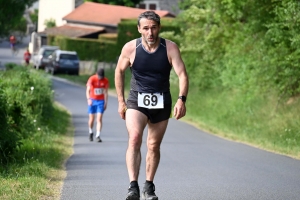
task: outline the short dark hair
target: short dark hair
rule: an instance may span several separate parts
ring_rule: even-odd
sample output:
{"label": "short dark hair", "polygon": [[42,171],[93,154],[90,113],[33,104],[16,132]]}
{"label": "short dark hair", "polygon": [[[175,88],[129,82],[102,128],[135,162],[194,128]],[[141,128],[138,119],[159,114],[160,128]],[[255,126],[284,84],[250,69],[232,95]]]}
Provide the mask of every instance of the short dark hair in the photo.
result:
{"label": "short dark hair", "polygon": [[158,23],[159,26],[160,24],[160,16],[153,11],[147,11],[142,13],[141,13],[138,18],[138,26],[140,26],[140,20],[143,18],[145,18],[149,20],[152,20]]}
{"label": "short dark hair", "polygon": [[103,68],[99,68],[97,71],[97,75],[103,77],[104,77],[104,69]]}

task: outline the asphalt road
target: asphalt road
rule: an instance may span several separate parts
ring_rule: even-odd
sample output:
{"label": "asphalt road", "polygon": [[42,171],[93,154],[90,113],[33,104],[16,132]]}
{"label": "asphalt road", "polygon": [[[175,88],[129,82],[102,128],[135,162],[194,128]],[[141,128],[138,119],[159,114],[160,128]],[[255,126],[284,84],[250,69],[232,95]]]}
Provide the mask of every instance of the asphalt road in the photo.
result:
{"label": "asphalt road", "polygon": [[[161,148],[161,161],[154,182],[156,186],[156,193],[160,200],[287,200],[300,200],[300,161],[284,156],[275,154],[239,143],[226,140],[204,132],[179,120],[171,119]],[[108,108],[104,114],[102,136],[103,143],[90,142],[88,138],[88,129],[87,122],[88,118],[85,94],[85,88],[54,78],[53,85],[56,100],[66,107],[72,114],[73,123],[75,127],[74,146],[74,153],[68,160],[66,164],[67,175],[62,189],[61,200],[118,200],[125,199],[129,182],[125,162],[125,153],[127,145],[127,133],[124,121],[117,114],[117,98],[109,96]],[[145,180],[145,159],[146,147],[145,143],[146,135],[145,131],[142,149],[142,163],[139,182],[141,189]]]}
{"label": "asphalt road", "polygon": [[18,43],[16,46],[17,50],[18,48],[18,53],[15,55],[13,55],[10,49],[10,44],[8,40],[4,40],[4,39],[0,41],[0,70],[3,70],[6,63],[11,63],[22,64],[24,63],[23,59],[23,55],[28,45],[30,39],[28,35],[27,37],[23,38],[22,43]]}

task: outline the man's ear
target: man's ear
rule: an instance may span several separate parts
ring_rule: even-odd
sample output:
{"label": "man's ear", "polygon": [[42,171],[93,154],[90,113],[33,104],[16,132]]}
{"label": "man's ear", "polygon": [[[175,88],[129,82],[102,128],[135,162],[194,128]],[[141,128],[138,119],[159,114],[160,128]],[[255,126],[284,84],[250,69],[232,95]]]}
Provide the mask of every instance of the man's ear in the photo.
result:
{"label": "man's ear", "polygon": [[138,26],[137,24],[138,32],[141,33],[140,30],[139,24]]}

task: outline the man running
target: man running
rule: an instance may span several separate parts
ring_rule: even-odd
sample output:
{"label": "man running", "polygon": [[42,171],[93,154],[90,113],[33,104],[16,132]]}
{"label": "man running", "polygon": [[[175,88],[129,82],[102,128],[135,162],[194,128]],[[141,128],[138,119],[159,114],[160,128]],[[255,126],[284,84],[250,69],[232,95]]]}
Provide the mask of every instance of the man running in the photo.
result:
{"label": "man running", "polygon": [[[141,161],[141,149],[143,130],[148,126],[146,165],[146,180],[142,192],[142,199],[149,200],[159,200],[155,193],[154,177],[160,161],[160,147],[168,122],[171,113],[172,101],[169,86],[170,70],[173,68],[179,79],[179,96],[173,110],[175,119],[179,119],[185,116],[186,110],[185,103],[188,92],[188,76],[177,45],[173,42],[159,37],[160,27],[160,18],[154,11],[146,11],[139,16],[137,28],[142,38],[135,39],[125,44],[120,55],[115,72],[115,82],[119,105],[118,110],[120,117],[125,120],[129,137],[126,155],[126,161],[130,183],[127,195],[126,200],[140,200],[140,192],[138,182],[139,173]],[[132,72],[131,87],[127,102],[125,102],[124,91],[124,77],[125,71],[129,66]]]}
{"label": "man running", "polygon": [[10,41],[10,46],[13,53],[15,53],[16,49],[15,47],[16,41],[16,39],[14,35],[11,35],[9,39]]}
{"label": "man running", "polygon": [[27,66],[28,65],[29,65],[31,57],[31,55],[29,51],[29,49],[27,49],[24,54],[24,60]]}
{"label": "man running", "polygon": [[100,135],[102,127],[102,122],[103,114],[107,107],[108,93],[109,83],[108,79],[104,76],[104,69],[100,68],[101,69],[98,69],[96,74],[91,76],[88,80],[87,83],[86,96],[88,104],[89,122],[88,120],[89,132],[89,137],[90,141],[93,141],[93,128],[95,116],[97,113],[97,117],[96,121],[97,123],[96,130],[96,136],[97,142],[102,142]]}

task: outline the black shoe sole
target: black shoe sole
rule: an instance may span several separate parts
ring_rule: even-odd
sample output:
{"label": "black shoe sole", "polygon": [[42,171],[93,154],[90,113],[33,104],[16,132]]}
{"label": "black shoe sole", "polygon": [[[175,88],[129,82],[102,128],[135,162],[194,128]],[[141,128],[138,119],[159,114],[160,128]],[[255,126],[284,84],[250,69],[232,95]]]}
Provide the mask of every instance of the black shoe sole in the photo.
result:
{"label": "black shoe sole", "polygon": [[125,199],[127,200],[140,200],[140,198],[136,196],[130,196]]}
{"label": "black shoe sole", "polygon": [[[142,196],[141,200],[149,200],[145,197],[146,196],[142,194]],[[152,198],[150,199],[152,200],[158,200],[158,197],[154,197]]]}

